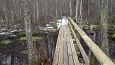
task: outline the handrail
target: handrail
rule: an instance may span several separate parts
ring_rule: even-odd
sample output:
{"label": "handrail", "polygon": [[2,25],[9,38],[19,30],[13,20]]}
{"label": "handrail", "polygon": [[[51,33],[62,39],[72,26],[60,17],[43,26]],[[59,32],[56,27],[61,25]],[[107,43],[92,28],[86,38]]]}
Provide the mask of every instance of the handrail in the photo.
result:
{"label": "handrail", "polygon": [[98,47],[99,46],[95,44],[88,36],[75,22],[69,17],[68,19],[69,21],[74,27],[80,35],[82,38],[86,43],[89,48],[97,59],[100,63],[102,65],[115,65],[111,59]]}

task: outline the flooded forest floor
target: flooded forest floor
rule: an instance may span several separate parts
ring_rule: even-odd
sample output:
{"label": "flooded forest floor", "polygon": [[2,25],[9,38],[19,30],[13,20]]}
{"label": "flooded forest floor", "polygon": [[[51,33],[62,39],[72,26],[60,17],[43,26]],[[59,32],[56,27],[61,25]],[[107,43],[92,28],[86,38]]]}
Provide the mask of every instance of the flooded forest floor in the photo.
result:
{"label": "flooded forest floor", "polygon": [[[20,32],[16,31],[18,32],[13,32],[9,34],[0,35],[0,65],[26,65],[28,60],[27,49],[26,36],[25,32],[20,31],[22,32]],[[49,32],[40,31],[38,32],[34,32],[32,35],[32,40],[34,44],[35,56],[36,61],[38,65],[47,65],[45,64],[49,65],[47,64],[51,65],[52,61],[55,48],[57,37],[58,31],[52,31],[54,32],[47,31]]]}

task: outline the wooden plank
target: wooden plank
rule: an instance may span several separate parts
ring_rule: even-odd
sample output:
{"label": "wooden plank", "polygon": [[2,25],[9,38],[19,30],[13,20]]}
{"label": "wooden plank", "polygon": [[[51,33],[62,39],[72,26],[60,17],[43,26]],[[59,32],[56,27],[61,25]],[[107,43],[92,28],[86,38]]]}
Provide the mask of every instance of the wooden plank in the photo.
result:
{"label": "wooden plank", "polygon": [[58,65],[63,65],[63,38],[64,40],[63,35],[63,30],[61,31],[62,33],[61,34],[61,38],[58,40],[62,41],[60,42],[60,46],[59,49],[60,47],[59,54],[59,60]]}
{"label": "wooden plank", "polygon": [[99,46],[95,44],[87,35],[74,21],[69,17],[68,19],[74,27],[78,32],[83,39],[85,41],[89,48],[95,56],[100,63],[100,64],[105,65],[115,65],[109,57],[98,47]]}
{"label": "wooden plank", "polygon": [[69,65],[74,65],[73,61],[72,50],[70,44],[70,39],[69,38],[67,39],[68,43],[67,41],[68,53],[69,61]]}
{"label": "wooden plank", "polygon": [[71,34],[69,28],[68,28],[69,40],[70,38],[69,42],[71,50],[73,60],[73,64],[76,65],[80,65],[80,63],[78,59],[77,53],[75,49],[75,48]]}
{"label": "wooden plank", "polygon": [[[54,57],[53,61],[53,65],[80,65],[77,55],[74,45],[71,41],[72,38],[70,33],[69,28],[65,27],[62,27],[59,32],[58,39],[56,46],[55,54]],[[74,46],[71,45],[72,43],[73,45]]]}
{"label": "wooden plank", "polygon": [[67,32],[66,31],[64,38],[65,36],[65,39],[63,43],[64,43],[64,65],[69,65],[68,62],[68,58],[69,60],[68,55],[67,42],[67,34],[66,36]]}
{"label": "wooden plank", "polygon": [[60,29],[58,36],[56,47],[54,56],[52,65],[58,65],[59,55],[59,45],[60,47],[59,43],[62,41],[60,41],[61,35],[62,34],[61,31],[63,29]]}
{"label": "wooden plank", "polygon": [[70,42],[70,47],[72,52],[73,60],[73,64],[76,65],[80,65],[80,63],[78,59],[77,53],[75,49],[75,48],[72,37],[71,33],[69,29],[69,28],[68,26],[68,31]]}
{"label": "wooden plank", "polygon": [[75,33],[71,25],[70,24],[69,22],[70,29],[73,35],[78,46],[82,55],[86,65],[90,65],[90,61],[89,58],[86,53],[82,46]]}
{"label": "wooden plank", "polygon": [[78,59],[77,53],[74,46],[73,41],[71,38],[70,43],[71,41],[71,46],[72,50],[73,58],[74,65],[80,65],[80,63]]}
{"label": "wooden plank", "polygon": [[73,41],[73,39],[71,39],[70,42],[71,42],[71,46],[72,50],[73,58],[74,65],[80,65],[80,63],[78,59],[77,53],[74,46]]}
{"label": "wooden plank", "polygon": [[[58,65],[63,65],[63,44],[60,44],[59,56],[59,60]],[[62,42],[62,41],[61,40],[61,42]]]}

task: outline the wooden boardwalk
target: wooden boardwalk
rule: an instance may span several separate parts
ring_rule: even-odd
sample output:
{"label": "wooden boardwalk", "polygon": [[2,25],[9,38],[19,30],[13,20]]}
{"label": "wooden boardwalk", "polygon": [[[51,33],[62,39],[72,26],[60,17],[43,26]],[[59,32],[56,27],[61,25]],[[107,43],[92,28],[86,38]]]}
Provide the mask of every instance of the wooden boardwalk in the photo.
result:
{"label": "wooden boardwalk", "polygon": [[[64,27],[62,26],[59,31],[58,38],[57,42],[54,56],[53,63],[52,65],[115,65],[111,59],[100,49],[98,45],[96,45],[96,42],[95,44],[82,29],[70,18],[68,18],[69,22],[68,25],[64,26]],[[78,38],[82,38],[83,40],[86,44],[86,46],[90,49],[87,51],[91,51],[88,53],[87,54],[83,47],[80,41],[79,41],[80,39]],[[78,55],[80,56],[81,54],[82,60],[84,62],[80,63],[81,62],[80,57],[76,56]],[[75,43],[77,46],[77,48],[75,48]],[[90,53],[91,53],[91,56],[87,55]],[[80,52],[80,54],[77,54],[77,52]],[[94,61],[95,60],[97,61]]]}
{"label": "wooden boardwalk", "polygon": [[53,65],[80,65],[76,51],[74,45],[72,37],[68,26],[64,27],[61,27],[59,33],[57,44],[54,57],[53,61]]}

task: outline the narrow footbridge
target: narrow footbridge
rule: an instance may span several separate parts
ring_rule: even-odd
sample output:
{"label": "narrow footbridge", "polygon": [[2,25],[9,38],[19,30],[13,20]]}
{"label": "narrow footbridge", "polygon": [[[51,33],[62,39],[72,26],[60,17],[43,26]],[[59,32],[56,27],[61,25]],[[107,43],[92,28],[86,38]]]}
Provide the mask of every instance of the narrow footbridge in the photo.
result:
{"label": "narrow footbridge", "polygon": [[[58,38],[57,42],[54,56],[53,61],[53,65],[115,65],[111,59],[98,47],[99,46],[95,44],[97,43],[94,43],[82,29],[70,18],[68,18],[68,25],[65,26],[61,26],[59,31]],[[81,39],[83,40],[86,45],[84,46],[87,46],[89,52],[86,52],[86,50],[83,45],[82,45],[80,41],[81,41]]]}

